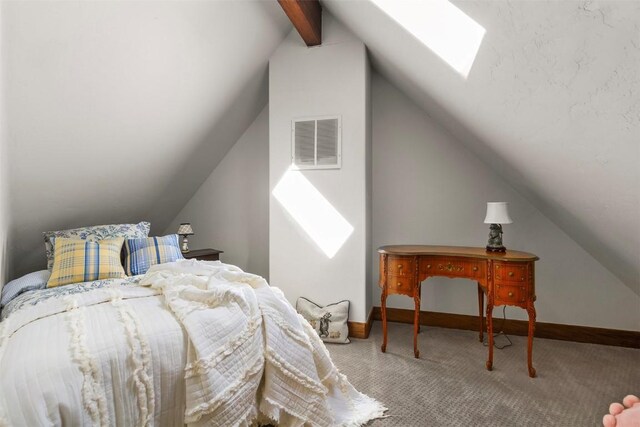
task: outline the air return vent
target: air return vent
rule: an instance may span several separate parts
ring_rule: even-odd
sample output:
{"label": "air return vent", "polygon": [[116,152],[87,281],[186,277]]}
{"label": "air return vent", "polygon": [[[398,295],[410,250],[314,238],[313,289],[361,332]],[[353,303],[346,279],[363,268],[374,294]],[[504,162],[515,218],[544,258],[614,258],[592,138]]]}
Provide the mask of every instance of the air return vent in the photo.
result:
{"label": "air return vent", "polygon": [[322,117],[298,119],[292,121],[292,162],[295,167],[299,169],[336,169],[341,167],[341,120],[339,116],[326,116]]}

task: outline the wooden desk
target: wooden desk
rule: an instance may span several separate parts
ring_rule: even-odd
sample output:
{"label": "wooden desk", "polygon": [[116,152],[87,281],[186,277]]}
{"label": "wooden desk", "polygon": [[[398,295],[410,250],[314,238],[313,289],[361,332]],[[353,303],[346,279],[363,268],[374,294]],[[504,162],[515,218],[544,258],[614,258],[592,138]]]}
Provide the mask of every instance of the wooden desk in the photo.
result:
{"label": "wooden desk", "polygon": [[492,371],[493,357],[493,329],[492,314],[494,306],[507,305],[520,307],[526,310],[529,316],[527,361],[529,376],[535,378],[536,372],[532,365],[532,349],[536,315],[534,304],[536,299],[535,290],[534,262],[540,258],[533,254],[509,250],[505,253],[488,253],[485,248],[445,246],[396,245],[394,246],[383,246],[378,249],[380,256],[380,280],[379,285],[382,289],[381,306],[383,329],[382,353],[386,351],[387,339],[386,298],[391,294],[405,295],[413,298],[415,305],[414,330],[414,356],[418,359],[417,335],[419,331],[419,321],[421,282],[430,277],[466,278],[477,282],[479,314],[479,340],[483,342],[483,319],[484,295],[487,295],[486,315],[489,353],[486,368]]}

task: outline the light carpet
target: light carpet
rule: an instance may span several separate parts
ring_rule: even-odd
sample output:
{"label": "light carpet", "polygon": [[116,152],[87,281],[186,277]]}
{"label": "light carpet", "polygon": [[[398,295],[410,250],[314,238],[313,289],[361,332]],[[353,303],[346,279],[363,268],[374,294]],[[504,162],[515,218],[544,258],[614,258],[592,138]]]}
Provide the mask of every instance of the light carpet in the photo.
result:
{"label": "light carpet", "polygon": [[513,346],[494,351],[494,371],[484,369],[488,349],[479,342],[477,332],[423,326],[419,338],[420,360],[413,357],[412,325],[389,323],[389,339],[386,353],[381,353],[382,331],[381,322],[375,322],[368,340],[354,340],[348,345],[333,344],[328,347],[334,362],[359,391],[377,399],[388,407],[388,418],[372,421],[372,427],[406,426],[602,426],[601,420],[611,402],[620,401],[627,394],[640,394],[640,350],[626,348],[544,339],[534,339],[533,360],[538,376],[532,379],[528,377],[526,366],[526,337],[512,336]]}

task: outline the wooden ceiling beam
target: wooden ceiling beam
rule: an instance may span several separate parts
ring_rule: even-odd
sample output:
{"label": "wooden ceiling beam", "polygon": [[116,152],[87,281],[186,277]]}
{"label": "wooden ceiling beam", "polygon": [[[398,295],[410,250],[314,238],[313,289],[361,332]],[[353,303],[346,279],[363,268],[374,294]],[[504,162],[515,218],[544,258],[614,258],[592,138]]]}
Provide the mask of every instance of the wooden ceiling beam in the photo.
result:
{"label": "wooden ceiling beam", "polygon": [[322,14],[322,9],[319,0],[278,0],[278,2],[301,36],[307,46],[316,46],[321,44]]}

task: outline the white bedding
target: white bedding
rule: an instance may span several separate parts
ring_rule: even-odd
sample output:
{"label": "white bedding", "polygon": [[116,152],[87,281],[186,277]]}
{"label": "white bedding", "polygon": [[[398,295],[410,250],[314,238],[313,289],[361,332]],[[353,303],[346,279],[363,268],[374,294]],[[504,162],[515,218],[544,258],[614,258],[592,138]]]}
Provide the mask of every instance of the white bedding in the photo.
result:
{"label": "white bedding", "polygon": [[385,409],[381,404],[356,391],[333,365],[324,346],[309,325],[299,317],[277,289],[269,287],[263,279],[219,262],[181,261],[154,267],[142,279],[141,286],[115,283],[86,291],[53,297],[37,303],[23,305],[0,322],[0,425],[184,425],[248,425],[257,421],[276,420],[281,425],[360,425],[382,414]]}

